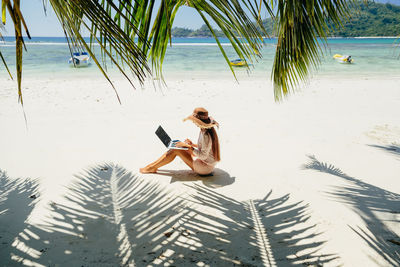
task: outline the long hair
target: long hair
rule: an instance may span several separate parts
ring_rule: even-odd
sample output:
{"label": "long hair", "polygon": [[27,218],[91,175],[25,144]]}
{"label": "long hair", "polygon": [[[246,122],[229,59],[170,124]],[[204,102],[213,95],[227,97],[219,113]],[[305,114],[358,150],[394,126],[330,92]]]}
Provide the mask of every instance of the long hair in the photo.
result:
{"label": "long hair", "polygon": [[213,126],[212,128],[208,129],[207,129],[206,133],[210,135],[212,142],[212,146],[213,156],[216,161],[220,161],[220,148],[218,136],[216,131]]}

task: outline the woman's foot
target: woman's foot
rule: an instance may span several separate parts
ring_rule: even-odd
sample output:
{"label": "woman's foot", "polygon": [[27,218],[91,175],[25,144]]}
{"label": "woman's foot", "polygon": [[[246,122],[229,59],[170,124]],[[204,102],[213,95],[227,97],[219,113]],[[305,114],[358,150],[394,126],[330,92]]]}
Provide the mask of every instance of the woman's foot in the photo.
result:
{"label": "woman's foot", "polygon": [[156,173],[157,171],[157,169],[152,167],[146,167],[138,169],[141,171],[139,172],[143,174],[152,173]]}

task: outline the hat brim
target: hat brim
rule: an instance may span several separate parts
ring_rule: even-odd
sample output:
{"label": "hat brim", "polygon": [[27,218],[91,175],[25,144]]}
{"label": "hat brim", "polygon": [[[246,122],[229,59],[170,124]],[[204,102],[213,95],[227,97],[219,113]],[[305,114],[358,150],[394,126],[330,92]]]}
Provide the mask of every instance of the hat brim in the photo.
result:
{"label": "hat brim", "polygon": [[208,124],[197,118],[192,115],[190,116],[189,116],[182,121],[186,121],[189,120],[191,121],[197,126],[204,129],[209,129],[215,126],[218,127],[219,127],[219,125],[216,121],[212,120],[211,123]]}

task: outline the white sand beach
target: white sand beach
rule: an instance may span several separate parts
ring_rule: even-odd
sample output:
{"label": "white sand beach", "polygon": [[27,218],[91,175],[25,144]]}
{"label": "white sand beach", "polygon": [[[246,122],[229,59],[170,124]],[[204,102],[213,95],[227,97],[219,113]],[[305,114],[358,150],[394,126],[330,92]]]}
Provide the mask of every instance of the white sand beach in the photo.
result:
{"label": "white sand beach", "polygon": [[[166,76],[168,88],[156,89],[148,82],[144,89],[133,90],[123,78],[113,77],[122,101],[120,106],[111,87],[99,73],[78,79],[26,77],[23,81],[25,108],[28,123],[26,128],[21,107],[17,102],[16,83],[3,76],[0,81],[0,266],[26,265],[31,266],[287,266],[298,265],[321,266],[400,266],[400,76],[361,77],[339,79],[316,76],[300,90],[282,103],[274,102],[269,73],[262,77],[247,77],[241,74],[237,84],[231,76],[217,78]],[[138,170],[165,152],[165,148],[153,133],[160,123],[173,138],[197,140],[198,129],[193,123],[181,121],[197,106],[204,106],[220,124],[221,160],[212,177],[200,177],[191,172],[183,162],[178,160],[160,169],[160,174],[141,175]]]}

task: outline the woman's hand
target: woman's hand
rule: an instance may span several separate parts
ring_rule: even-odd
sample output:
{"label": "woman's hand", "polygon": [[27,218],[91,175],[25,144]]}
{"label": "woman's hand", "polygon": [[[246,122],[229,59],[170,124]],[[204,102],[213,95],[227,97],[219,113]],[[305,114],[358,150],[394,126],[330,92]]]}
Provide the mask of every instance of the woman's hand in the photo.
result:
{"label": "woman's hand", "polygon": [[184,142],[189,145],[192,145],[193,144],[191,140],[190,139],[186,139]]}
{"label": "woman's hand", "polygon": [[196,143],[195,145],[190,139],[186,139],[185,142],[187,144],[192,148],[194,148],[198,147]]}

